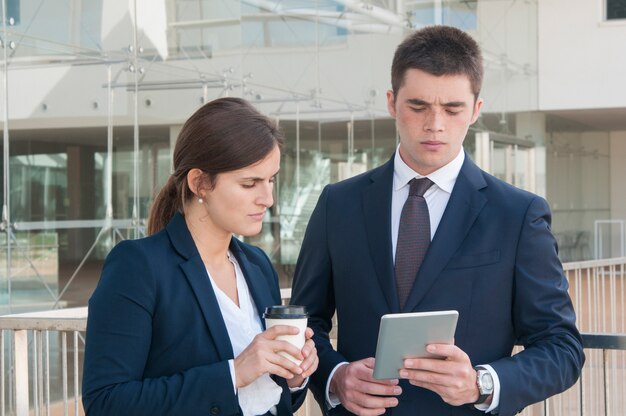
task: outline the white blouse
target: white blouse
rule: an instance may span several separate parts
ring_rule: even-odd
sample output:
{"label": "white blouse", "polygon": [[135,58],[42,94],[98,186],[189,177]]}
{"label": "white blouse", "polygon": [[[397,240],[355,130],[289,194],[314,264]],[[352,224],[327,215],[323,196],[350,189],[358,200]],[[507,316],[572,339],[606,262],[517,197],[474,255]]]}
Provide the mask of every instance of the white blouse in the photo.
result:
{"label": "white blouse", "polygon": [[[217,285],[207,269],[212,286],[217,298],[228,333],[235,357],[239,355],[252,341],[255,336],[264,330],[257,310],[240,267],[231,252],[229,250],[228,257],[235,269],[239,306],[234,303]],[[239,405],[243,411],[244,416],[261,415],[269,411],[276,415],[276,406],[279,402],[282,392],[282,388],[272,380],[269,374],[264,374],[252,383],[237,390],[236,385],[234,366],[234,360],[229,360],[233,386],[238,394]]]}

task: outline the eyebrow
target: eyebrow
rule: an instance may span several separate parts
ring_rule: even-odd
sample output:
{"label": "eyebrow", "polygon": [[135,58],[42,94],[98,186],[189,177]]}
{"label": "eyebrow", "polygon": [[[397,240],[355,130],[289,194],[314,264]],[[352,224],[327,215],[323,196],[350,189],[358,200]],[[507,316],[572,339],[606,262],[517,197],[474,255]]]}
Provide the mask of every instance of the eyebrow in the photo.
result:
{"label": "eyebrow", "polygon": [[[423,100],[415,98],[411,98],[413,99],[408,99],[406,100],[409,104],[417,106],[426,106],[428,107],[432,105],[432,104]],[[462,101],[453,101],[441,104],[445,107],[451,107],[458,108],[465,107],[466,103]]]}
{"label": "eyebrow", "polygon": [[[264,178],[258,177],[245,177],[240,179],[242,181],[250,181],[259,182],[264,181]],[[269,178],[275,178],[279,173],[279,171],[278,171],[274,174]]]}

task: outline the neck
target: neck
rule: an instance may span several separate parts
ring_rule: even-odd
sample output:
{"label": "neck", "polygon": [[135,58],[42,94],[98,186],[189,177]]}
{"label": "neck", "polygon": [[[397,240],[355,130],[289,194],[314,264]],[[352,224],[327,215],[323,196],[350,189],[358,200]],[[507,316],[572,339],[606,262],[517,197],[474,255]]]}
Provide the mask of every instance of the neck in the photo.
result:
{"label": "neck", "polygon": [[232,234],[219,229],[215,226],[208,214],[203,205],[197,203],[197,206],[185,207],[185,220],[188,228],[201,257],[204,263],[209,264],[220,263],[227,260],[227,252],[232,238]]}

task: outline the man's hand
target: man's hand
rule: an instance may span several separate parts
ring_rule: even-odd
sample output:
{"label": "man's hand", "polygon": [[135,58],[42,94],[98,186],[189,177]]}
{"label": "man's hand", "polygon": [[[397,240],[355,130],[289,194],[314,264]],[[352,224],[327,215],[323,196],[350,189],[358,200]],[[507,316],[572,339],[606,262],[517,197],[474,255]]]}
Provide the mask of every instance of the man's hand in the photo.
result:
{"label": "man's hand", "polygon": [[442,344],[431,344],[427,346],[427,351],[445,359],[419,358],[404,359],[404,367],[400,371],[400,377],[408,379],[411,384],[428,389],[436,393],[447,403],[454,406],[458,406],[468,403],[473,403],[480,397],[476,381],[476,372],[473,368],[470,360],[466,353],[454,345]]}
{"label": "man's hand", "polygon": [[373,372],[375,360],[371,357],[358,361],[356,361],[338,368],[331,379],[329,390],[338,397],[344,408],[353,413],[363,416],[374,416],[383,414],[387,408],[398,406],[398,398],[388,396],[396,396],[401,394],[402,390],[398,383],[398,379],[390,380],[377,380],[373,378]]}

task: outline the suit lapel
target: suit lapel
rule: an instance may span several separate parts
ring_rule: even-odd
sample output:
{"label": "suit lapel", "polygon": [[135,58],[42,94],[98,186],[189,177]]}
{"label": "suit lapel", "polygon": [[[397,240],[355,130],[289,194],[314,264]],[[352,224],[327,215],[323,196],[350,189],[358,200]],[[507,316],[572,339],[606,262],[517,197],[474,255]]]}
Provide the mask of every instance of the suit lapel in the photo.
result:
{"label": "suit lapel", "polygon": [[371,259],[374,264],[376,274],[390,312],[400,312],[399,303],[395,284],[391,245],[391,207],[393,180],[393,158],[371,174],[371,186],[364,190],[362,196],[366,230]]}
{"label": "suit lapel", "polygon": [[250,293],[256,307],[264,329],[266,324],[262,318],[266,307],[271,306],[275,304],[268,282],[261,270],[257,265],[249,261],[247,257],[240,247],[240,243],[233,237],[230,247],[231,251],[235,256],[244,276]]}
{"label": "suit lapel", "polygon": [[182,215],[177,213],[166,228],[173,246],[187,260],[179,264],[193,291],[201,310],[206,324],[212,336],[221,359],[226,360],[234,358],[232,347],[230,340],[215,293],[209,279],[208,274],[187,227]]}
{"label": "suit lapel", "polygon": [[448,203],[433,239],[418,273],[415,283],[407,300],[403,312],[412,311],[418,305],[461,244],[486,202],[486,198],[478,190],[484,188],[486,184],[479,168],[466,155],[464,163],[457,179]]}

